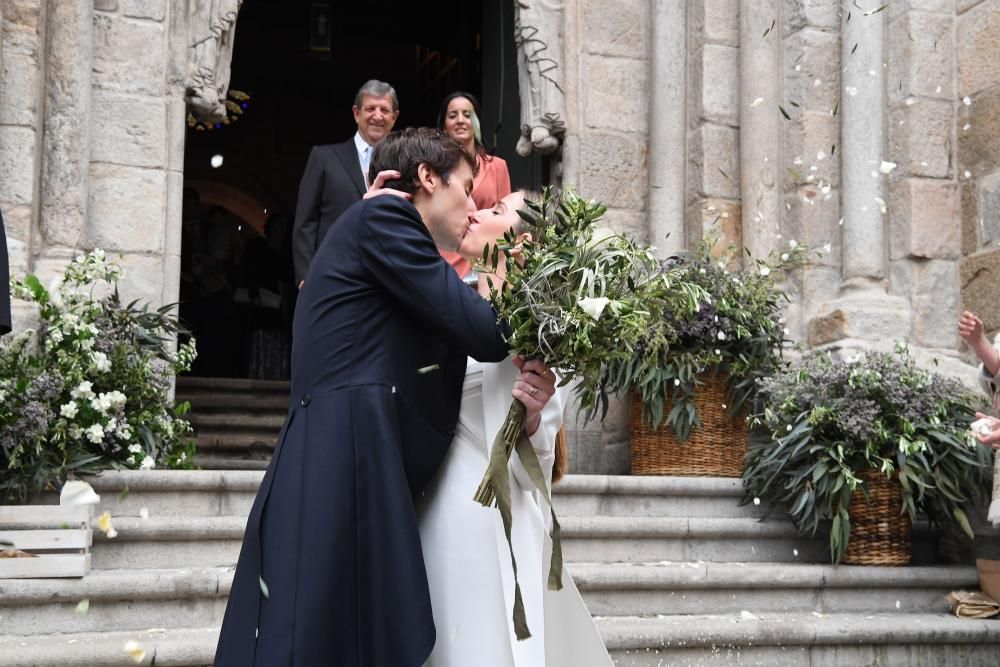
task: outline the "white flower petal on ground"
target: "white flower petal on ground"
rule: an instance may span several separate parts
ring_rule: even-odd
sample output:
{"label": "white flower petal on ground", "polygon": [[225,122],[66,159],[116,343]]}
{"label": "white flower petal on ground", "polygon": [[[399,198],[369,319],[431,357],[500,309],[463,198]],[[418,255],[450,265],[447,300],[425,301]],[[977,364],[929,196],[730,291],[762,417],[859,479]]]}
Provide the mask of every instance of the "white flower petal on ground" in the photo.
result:
{"label": "white flower petal on ground", "polygon": [[134,664],[140,664],[145,659],[146,653],[145,651],[139,643],[133,640],[129,640],[125,642],[123,649]]}
{"label": "white flower petal on ground", "polygon": [[889,174],[897,167],[896,163],[888,161],[882,161],[880,165],[880,172],[883,174]]}
{"label": "white flower petal on ground", "polygon": [[71,506],[94,505],[100,503],[100,497],[89,483],[79,480],[68,480],[64,485],[60,493],[60,506]]}
{"label": "white flower petal on ground", "polygon": [[595,321],[599,319],[604,309],[610,301],[607,297],[590,297],[580,299],[577,303],[581,308],[585,312],[592,317]]}
{"label": "white flower petal on ground", "polygon": [[77,604],[75,608],[75,612],[82,615],[88,613],[90,604],[88,598],[84,598]]}
{"label": "white flower petal on ground", "polygon": [[147,507],[142,507],[141,509],[140,507],[139,515],[141,519],[146,520],[148,519],[149,515],[149,511]]}
{"label": "white flower petal on ground", "polygon": [[764,99],[763,97],[758,97],[752,101],[750,106],[752,107],[756,107],[763,103]]}

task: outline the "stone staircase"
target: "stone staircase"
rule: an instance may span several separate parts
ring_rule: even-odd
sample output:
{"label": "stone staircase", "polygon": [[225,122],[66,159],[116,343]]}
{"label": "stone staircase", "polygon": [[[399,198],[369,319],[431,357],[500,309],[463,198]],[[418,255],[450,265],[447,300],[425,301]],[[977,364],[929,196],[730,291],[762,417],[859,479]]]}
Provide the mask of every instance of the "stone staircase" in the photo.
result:
{"label": "stone staircase", "polygon": [[[994,667],[1000,663],[1000,621],[958,620],[948,615],[944,597],[949,590],[975,588],[978,580],[972,567],[924,564],[906,568],[834,567],[823,563],[827,552],[821,540],[800,537],[781,518],[762,519],[761,507],[738,507],[739,482],[721,479],[570,476],[555,488],[568,565],[618,665],[821,666],[941,666]],[[262,475],[261,471],[208,470],[191,472],[145,471],[107,473],[93,483],[102,497],[101,511],[110,509],[118,535],[113,541],[95,531],[92,573],[80,580],[0,580],[0,667],[127,665],[125,642],[136,641],[146,653],[143,665],[210,665],[247,513]],[[932,536],[924,530],[914,551],[925,562],[933,551]],[[83,614],[78,606],[85,599],[89,607]]]}
{"label": "stone staircase", "polygon": [[195,430],[198,450],[197,464],[203,469],[223,469],[227,470],[250,469],[263,470],[267,465],[274,447],[276,438],[288,410],[290,382],[278,381],[181,376],[176,379],[176,402],[189,401],[194,408],[188,416]]}

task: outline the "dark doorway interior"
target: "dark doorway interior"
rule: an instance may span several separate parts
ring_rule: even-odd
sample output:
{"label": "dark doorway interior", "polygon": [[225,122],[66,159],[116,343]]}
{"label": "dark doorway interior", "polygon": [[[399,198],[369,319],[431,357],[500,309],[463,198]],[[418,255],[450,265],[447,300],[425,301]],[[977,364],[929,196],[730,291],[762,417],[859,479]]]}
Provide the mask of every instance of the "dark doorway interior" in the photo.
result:
{"label": "dark doorway interior", "polygon": [[308,0],[246,0],[238,20],[232,69],[230,122],[210,128],[188,127],[186,147],[181,299],[181,314],[198,338],[199,356],[192,375],[286,380],[290,347],[290,320],[294,308],[289,241],[299,180],[312,145],[344,141],[356,131],[351,109],[356,89],[372,77],[390,82],[399,93],[401,113],[396,127],[434,125],[441,99],[455,89],[477,93],[483,104],[483,139],[508,161],[514,186],[537,186],[540,172],[538,161],[519,158],[513,149],[517,139],[519,110],[512,10],[510,0],[445,0],[432,3],[392,0],[374,4]]}

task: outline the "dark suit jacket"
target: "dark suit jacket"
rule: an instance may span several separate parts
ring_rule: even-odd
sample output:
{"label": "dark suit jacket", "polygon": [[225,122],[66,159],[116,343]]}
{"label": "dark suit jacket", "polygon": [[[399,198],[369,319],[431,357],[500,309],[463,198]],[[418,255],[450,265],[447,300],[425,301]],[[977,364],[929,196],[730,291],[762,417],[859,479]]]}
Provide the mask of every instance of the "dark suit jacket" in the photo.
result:
{"label": "dark suit jacket", "polygon": [[441,463],[456,429],[467,357],[498,362],[508,355],[504,334],[489,303],[468,288],[441,257],[415,207],[405,200],[385,195],[357,203],[346,211],[324,240],[314,258],[296,308],[293,333],[292,403],[270,464],[251,511],[219,641],[215,665],[229,667],[351,667],[421,667],[434,645],[435,633],[413,499],[423,491]]}
{"label": "dark suit jacket", "polygon": [[0,285],[0,335],[7,333],[11,330],[12,323],[10,303],[9,284],[9,266],[8,253],[3,222],[2,214],[0,214],[0,281],[3,281]]}
{"label": "dark suit jacket", "polygon": [[366,188],[353,136],[348,141],[338,144],[315,146],[311,151],[300,183],[293,230],[293,255],[296,285],[304,279],[314,255],[334,222],[366,192]]}

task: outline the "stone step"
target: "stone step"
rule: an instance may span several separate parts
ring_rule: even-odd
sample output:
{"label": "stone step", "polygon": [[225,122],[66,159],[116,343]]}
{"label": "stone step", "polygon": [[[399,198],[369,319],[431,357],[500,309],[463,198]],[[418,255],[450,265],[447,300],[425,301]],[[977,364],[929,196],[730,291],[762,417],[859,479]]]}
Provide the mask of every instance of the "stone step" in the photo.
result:
{"label": "stone step", "polygon": [[197,454],[195,458],[196,463],[202,470],[225,471],[265,471],[270,461],[271,449],[262,450],[255,454],[258,458],[249,458],[245,455],[233,456],[231,450],[228,457],[225,450],[203,454]]}
{"label": "stone step", "polygon": [[239,433],[225,432],[212,432],[200,433],[195,437],[197,448],[197,456],[221,456],[236,460],[241,459],[254,460],[258,458],[269,460],[277,439],[278,431],[265,430],[261,431]]}
{"label": "stone step", "polygon": [[239,393],[261,395],[265,394],[290,396],[290,381],[231,378],[199,377],[182,375],[176,378],[176,394],[180,396],[201,395],[216,393]]}
{"label": "stone step", "polygon": [[[152,627],[163,628],[212,627],[221,625],[233,576],[233,568],[205,568],[199,569],[95,570],[81,579],[38,579],[0,580],[0,624],[5,635],[99,632],[103,630],[144,630]],[[87,610],[78,610],[78,605],[86,599]]]}
{"label": "stone step", "polygon": [[182,397],[178,395],[178,400],[189,400],[192,405],[192,415],[219,413],[227,414],[252,412],[257,414],[264,413],[275,413],[283,416],[287,413],[289,406],[289,396],[285,394],[267,394],[257,395],[234,392],[222,392],[201,395],[193,394]]}
{"label": "stone step", "polygon": [[284,422],[285,414],[269,414],[247,413],[242,411],[240,413],[226,414],[205,413],[201,414],[194,411],[187,416],[189,420],[195,428],[199,435],[210,433],[222,435],[231,434],[235,435],[248,432],[265,434],[270,441],[274,440],[278,434]]}
{"label": "stone step", "polygon": [[1000,659],[1000,623],[994,619],[974,620],[939,614],[794,614],[773,614],[678,615],[649,618],[599,618],[596,623],[617,666],[622,667],[995,667]]}
{"label": "stone step", "polygon": [[976,590],[979,586],[976,568],[967,566],[933,566],[889,567],[837,566],[817,564],[662,562],[658,563],[570,563],[568,567],[592,614],[599,616],[624,616],[670,614],[737,614],[744,610],[771,613],[811,612],[920,613],[949,611],[944,595],[953,590]]}
{"label": "stone step", "polygon": [[[778,562],[829,563],[828,543],[824,537],[801,536],[790,521],[778,519],[763,521],[746,518],[646,518],[642,517],[566,516],[561,519],[564,556],[569,561],[612,562],[699,561],[718,562]],[[929,534],[924,525],[914,528],[913,560],[917,564],[934,562],[933,535]]]}
{"label": "stone step", "polygon": [[225,567],[234,566],[238,558],[246,522],[246,516],[158,516],[152,515],[147,519],[128,517],[113,517],[113,524],[118,536],[112,539],[95,529],[92,550],[92,568],[108,570]]}
{"label": "stone step", "polygon": [[97,512],[110,511],[113,517],[138,517],[144,507],[151,517],[178,516],[247,516],[264,473],[255,471],[211,470],[178,471],[166,470],[144,471],[108,471],[87,480],[101,497]]}
{"label": "stone step", "polygon": [[632,476],[603,475],[569,475],[554,486],[557,513],[567,516],[710,517],[762,517],[766,508],[751,503],[740,508],[739,502],[743,496],[742,484],[739,479],[694,477]]}
{"label": "stone step", "polygon": [[125,651],[126,642],[135,641],[146,653],[139,664],[160,667],[205,667],[211,665],[218,639],[219,627],[169,629],[161,628],[125,631],[24,636],[3,634],[0,638],[0,667],[119,667],[136,664]]}

